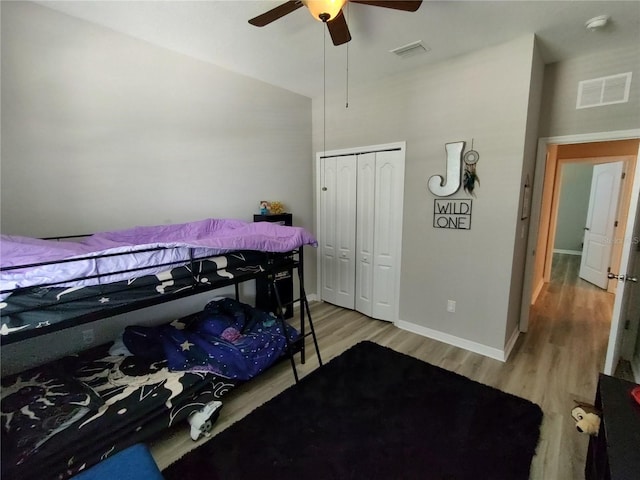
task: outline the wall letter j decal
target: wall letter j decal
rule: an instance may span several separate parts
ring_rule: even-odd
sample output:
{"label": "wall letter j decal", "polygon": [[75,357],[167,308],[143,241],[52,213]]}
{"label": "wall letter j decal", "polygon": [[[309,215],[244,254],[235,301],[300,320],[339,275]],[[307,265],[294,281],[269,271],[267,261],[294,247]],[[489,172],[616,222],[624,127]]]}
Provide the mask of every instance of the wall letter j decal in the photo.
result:
{"label": "wall letter j decal", "polygon": [[446,179],[439,175],[434,175],[429,178],[428,183],[428,188],[434,195],[444,197],[449,196],[458,191],[461,185],[462,159],[462,154],[465,145],[464,141],[444,144],[447,155],[446,166]]}

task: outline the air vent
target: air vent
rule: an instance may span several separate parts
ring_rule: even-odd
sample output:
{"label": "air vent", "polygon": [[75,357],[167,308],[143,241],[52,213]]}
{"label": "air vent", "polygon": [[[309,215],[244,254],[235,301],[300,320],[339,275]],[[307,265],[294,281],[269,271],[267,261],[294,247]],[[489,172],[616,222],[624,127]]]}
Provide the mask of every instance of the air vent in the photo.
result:
{"label": "air vent", "polygon": [[402,58],[405,58],[419,54],[427,53],[430,49],[423,44],[422,41],[417,41],[412,43],[390,50],[390,52],[395,54]]}
{"label": "air vent", "polygon": [[578,93],[576,109],[580,109],[628,102],[632,75],[632,71],[622,74],[581,81],[578,87]]}

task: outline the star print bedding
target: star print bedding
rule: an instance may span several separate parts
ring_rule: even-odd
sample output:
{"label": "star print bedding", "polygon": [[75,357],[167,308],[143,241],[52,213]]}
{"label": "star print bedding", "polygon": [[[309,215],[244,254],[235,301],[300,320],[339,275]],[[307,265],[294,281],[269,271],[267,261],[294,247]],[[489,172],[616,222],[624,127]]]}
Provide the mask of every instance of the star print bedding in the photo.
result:
{"label": "star print bedding", "polygon": [[261,271],[270,260],[262,251],[281,255],[304,245],[317,245],[315,238],[304,229],[265,222],[250,223],[239,220],[207,219],[183,224],[140,227],[120,231],[96,233],[79,242],[55,241],[4,235],[0,236],[0,298],[1,336],[41,328],[99,311],[113,315],[119,313],[132,302],[163,301],[171,296],[184,296],[199,288],[203,290],[217,282],[226,282]]}
{"label": "star print bedding", "polygon": [[203,311],[184,320],[177,324],[169,324],[156,327],[131,326],[124,329],[123,342],[131,353],[156,361],[166,359],[169,371],[193,371],[214,373],[230,379],[249,380],[263,371],[283,355],[287,346],[287,338],[293,342],[299,334],[292,326],[285,324],[286,333],[283,329],[283,323],[271,315],[230,298],[226,298],[208,303]]}
{"label": "star print bedding", "polygon": [[[2,448],[2,477],[28,479],[56,478],[64,479],[133,444],[144,440],[184,419],[208,403],[219,399],[239,383],[253,377],[268,368],[282,356],[286,346],[282,324],[269,315],[231,299],[222,299],[209,303],[202,311],[160,327],[127,327],[121,339],[131,355],[110,355],[108,345],[3,379],[1,392]],[[286,332],[290,339],[298,335],[296,330],[286,324]]]}

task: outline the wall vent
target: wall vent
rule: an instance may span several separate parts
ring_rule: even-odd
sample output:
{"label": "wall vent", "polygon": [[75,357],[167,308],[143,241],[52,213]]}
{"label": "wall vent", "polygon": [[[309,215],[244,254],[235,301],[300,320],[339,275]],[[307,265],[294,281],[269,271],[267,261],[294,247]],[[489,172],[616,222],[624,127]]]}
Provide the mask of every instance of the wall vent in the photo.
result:
{"label": "wall vent", "polygon": [[421,42],[423,41],[417,41],[406,45],[390,50],[390,53],[394,53],[402,58],[406,58],[412,56],[428,52],[430,49]]}
{"label": "wall vent", "polygon": [[593,79],[579,82],[576,109],[588,108],[628,102],[632,75],[632,71],[626,73]]}

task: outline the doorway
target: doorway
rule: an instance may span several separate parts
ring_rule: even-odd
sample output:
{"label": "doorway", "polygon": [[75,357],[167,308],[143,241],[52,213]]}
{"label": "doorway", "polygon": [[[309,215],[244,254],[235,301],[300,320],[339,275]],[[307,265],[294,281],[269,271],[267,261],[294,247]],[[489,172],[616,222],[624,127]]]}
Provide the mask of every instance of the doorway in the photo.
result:
{"label": "doorway", "polygon": [[[612,294],[616,291],[616,282],[608,279],[607,274],[618,269],[620,262],[622,244],[611,239],[624,238],[624,222],[618,221],[627,217],[631,191],[630,181],[622,182],[623,176],[632,179],[635,166],[635,156],[629,155],[574,158],[582,150],[565,152],[562,146],[558,146],[555,172],[547,171],[546,175],[554,177],[554,192],[550,205],[548,234],[546,239],[538,237],[539,251],[545,251],[542,276],[536,281],[546,283],[550,281],[554,253],[580,255],[579,277]],[[624,152],[625,146],[613,142],[607,142],[607,148],[601,151]],[[535,296],[531,303],[535,303]]]}
{"label": "doorway", "polygon": [[[621,241],[613,241],[616,248],[611,260],[612,272],[616,265],[626,265],[627,255],[624,239],[624,230],[629,223],[633,229],[633,222],[629,222],[630,212],[635,218],[640,180],[636,166],[640,144],[640,130],[540,139],[536,169],[536,179],[532,200],[532,210],[526,266],[520,329],[527,332],[530,309],[545,284],[550,280],[554,246],[559,192],[559,170],[564,162],[582,160],[595,163],[606,157],[616,161],[625,156],[625,180],[621,197],[616,236]],[[609,350],[604,371],[615,369],[617,359],[611,351],[618,351],[612,346],[621,331],[619,319],[612,317]],[[618,280],[612,280],[608,286],[613,292],[620,290]],[[614,304],[614,316],[622,314],[620,307]]]}

